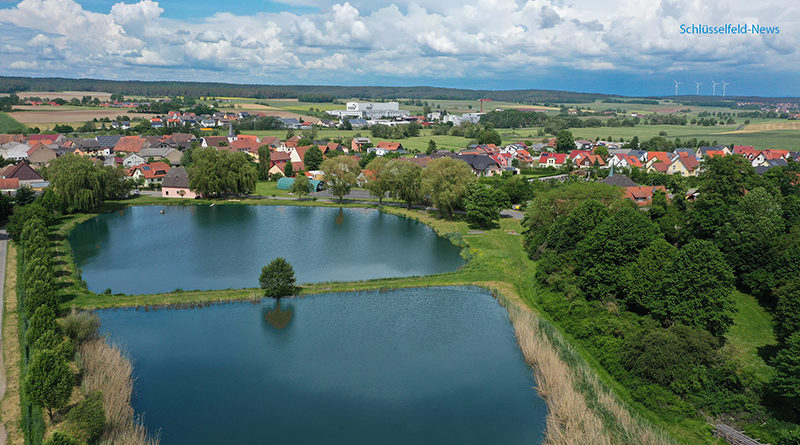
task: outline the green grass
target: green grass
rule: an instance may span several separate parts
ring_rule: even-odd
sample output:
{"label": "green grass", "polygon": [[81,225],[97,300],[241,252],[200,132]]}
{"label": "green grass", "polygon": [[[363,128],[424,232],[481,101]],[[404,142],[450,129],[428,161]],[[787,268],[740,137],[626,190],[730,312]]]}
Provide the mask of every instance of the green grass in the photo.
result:
{"label": "green grass", "polygon": [[772,378],[773,369],[767,365],[759,354],[759,348],[776,344],[776,340],[773,331],[773,323],[771,315],[763,308],[753,296],[736,291],[734,296],[737,312],[734,317],[734,324],[730,329],[726,337],[743,365],[745,370],[752,373],[759,381],[766,383]]}
{"label": "green grass", "polygon": [[256,185],[256,189],[255,194],[262,196],[279,196],[286,197],[291,196],[288,190],[281,190],[277,189],[277,181],[258,181]]}
{"label": "green grass", "polygon": [[6,113],[0,113],[0,133],[6,133],[19,131],[25,127],[25,125],[17,121],[10,116]]}

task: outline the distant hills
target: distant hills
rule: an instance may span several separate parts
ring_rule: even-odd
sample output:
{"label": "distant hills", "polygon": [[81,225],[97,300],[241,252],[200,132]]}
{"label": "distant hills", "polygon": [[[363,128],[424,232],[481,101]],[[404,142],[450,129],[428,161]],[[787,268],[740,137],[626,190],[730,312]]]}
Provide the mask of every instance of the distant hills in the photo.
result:
{"label": "distant hills", "polygon": [[[478,90],[421,86],[398,87],[386,86],[332,86],[310,85],[269,85],[204,82],[153,81],[52,78],[14,77],[0,76],[0,92],[9,93],[56,91],[90,91],[116,93],[127,95],[152,97],[171,96],[189,96],[244,97],[258,99],[294,98],[303,95],[332,96],[339,99],[358,98],[385,99],[474,100],[482,98],[503,101],[522,103],[562,102],[567,103],[585,103],[607,98],[622,102],[635,98],[618,95],[534,89],[512,90]],[[756,101],[772,103],[787,102],[797,102],[798,98],[770,98],[731,96],[725,98],[704,96],[679,96],[678,100],[687,104],[706,105],[728,105],[737,101]],[[661,99],[673,97],[646,97],[650,99]]]}

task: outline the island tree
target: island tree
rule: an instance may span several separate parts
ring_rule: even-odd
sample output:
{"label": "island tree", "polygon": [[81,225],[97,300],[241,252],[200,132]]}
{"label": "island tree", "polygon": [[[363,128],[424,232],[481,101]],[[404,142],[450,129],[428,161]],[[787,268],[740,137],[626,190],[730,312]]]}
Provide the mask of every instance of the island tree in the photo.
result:
{"label": "island tree", "polygon": [[295,274],[293,268],[284,257],[278,257],[270,263],[263,267],[259,280],[260,285],[264,293],[264,296],[277,299],[284,297],[295,295],[300,289],[295,285]]}
{"label": "island tree", "polygon": [[328,187],[333,195],[338,197],[340,202],[342,201],[344,196],[348,194],[352,188],[357,185],[357,178],[360,173],[359,163],[357,159],[347,156],[341,156],[325,160],[320,166],[320,168],[324,173],[324,179]]}

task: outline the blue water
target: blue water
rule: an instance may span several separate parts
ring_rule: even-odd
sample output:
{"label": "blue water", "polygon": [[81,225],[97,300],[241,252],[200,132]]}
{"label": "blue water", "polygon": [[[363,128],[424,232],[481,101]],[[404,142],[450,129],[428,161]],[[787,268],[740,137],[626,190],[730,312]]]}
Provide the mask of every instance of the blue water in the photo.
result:
{"label": "blue water", "polygon": [[161,430],[163,444],[399,444],[422,443],[451,444],[540,444],[545,426],[546,405],[537,395],[532,374],[517,345],[506,311],[487,292],[470,288],[428,288],[377,292],[326,294],[280,301],[277,311],[275,302],[222,304],[196,309],[147,311],[132,309],[99,311],[103,332],[130,352],[135,372],[134,407],[151,431]]}
{"label": "blue water", "polygon": [[201,290],[257,287],[260,269],[278,256],[285,257],[294,267],[298,282],[348,281],[378,278],[424,275],[453,271],[465,263],[459,254],[460,249],[422,223],[370,209],[279,206],[219,205],[214,207],[193,206],[140,206],[100,215],[77,226],[69,236],[76,262],[89,289],[98,293],[110,288],[115,293],[138,294],[168,292],[176,289]]}

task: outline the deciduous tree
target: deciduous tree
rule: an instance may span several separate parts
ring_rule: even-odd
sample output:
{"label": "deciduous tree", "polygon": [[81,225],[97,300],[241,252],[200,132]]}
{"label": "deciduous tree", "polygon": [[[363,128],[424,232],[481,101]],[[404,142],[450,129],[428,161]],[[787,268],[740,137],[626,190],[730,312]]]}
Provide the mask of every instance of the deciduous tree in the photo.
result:
{"label": "deciduous tree", "polygon": [[107,176],[103,167],[97,166],[88,158],[72,154],[68,154],[54,159],[47,168],[43,170],[45,177],[49,180],[51,189],[55,192],[62,211],[69,213],[90,211],[99,208],[106,198]]}
{"label": "deciduous tree", "polygon": [[57,351],[47,350],[42,350],[35,353],[30,363],[21,389],[29,399],[47,409],[50,418],[53,419],[53,410],[65,407],[72,393],[73,381],[73,375],[65,359]]}
{"label": "deciduous tree", "polygon": [[300,290],[295,284],[295,278],[294,271],[292,267],[285,258],[279,257],[263,267],[259,280],[260,285],[266,297],[274,298],[278,299],[284,297],[295,295]]}
{"label": "deciduous tree", "polygon": [[470,184],[475,182],[476,178],[468,164],[464,161],[448,157],[441,157],[431,161],[422,173],[423,191],[430,195],[433,205],[438,209],[440,213],[448,218],[452,218],[453,211],[462,205],[464,200],[468,194]]}
{"label": "deciduous tree", "polygon": [[305,174],[298,174],[295,178],[290,191],[298,196],[298,200],[310,193],[310,182],[308,178]]}
{"label": "deciduous tree", "polygon": [[323,161],[320,168],[324,173],[324,178],[332,194],[338,197],[341,203],[344,196],[348,194],[352,188],[357,185],[357,180],[360,170],[358,160],[351,157],[340,156]]}
{"label": "deciduous tree", "polygon": [[496,197],[493,191],[483,184],[477,183],[472,183],[469,188],[469,193],[465,201],[466,218],[472,225],[483,228],[490,228],[497,224],[500,218],[500,214]]}
{"label": "deciduous tree", "polygon": [[317,145],[313,145],[308,149],[306,151],[303,160],[303,162],[307,170],[317,170],[323,161],[323,155],[321,151]]}

